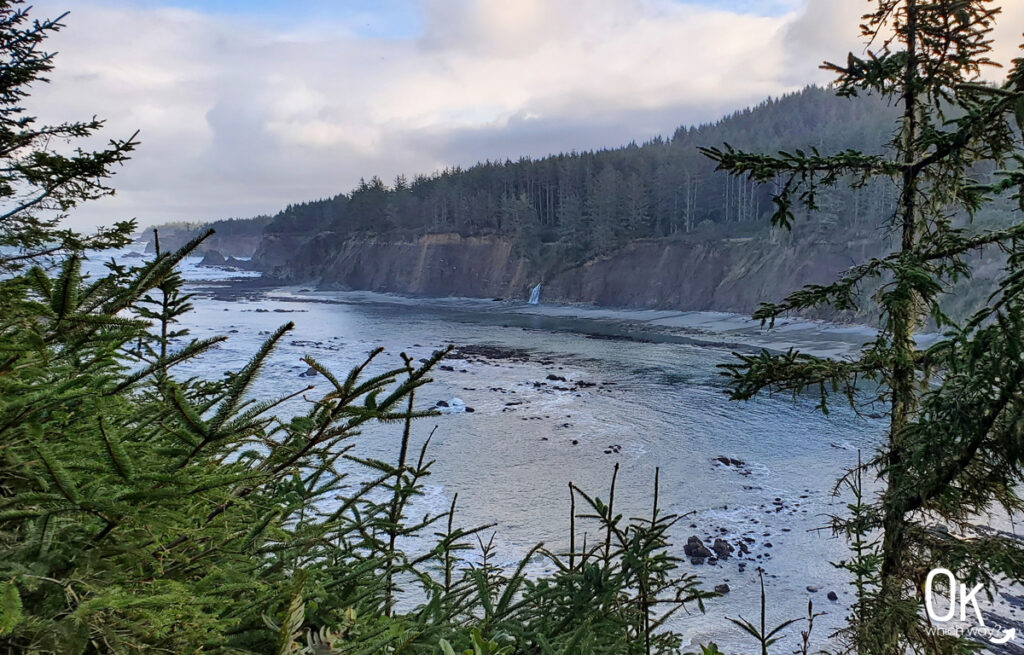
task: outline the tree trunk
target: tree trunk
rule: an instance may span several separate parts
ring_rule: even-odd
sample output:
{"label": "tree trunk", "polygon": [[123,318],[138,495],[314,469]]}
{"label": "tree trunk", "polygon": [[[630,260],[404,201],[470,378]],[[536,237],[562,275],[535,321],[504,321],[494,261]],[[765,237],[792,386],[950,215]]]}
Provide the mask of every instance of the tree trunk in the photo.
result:
{"label": "tree trunk", "polygon": [[[883,497],[883,527],[882,564],[880,580],[880,608],[887,617],[899,617],[900,613],[891,611],[901,601],[903,588],[907,581],[904,566],[907,562],[906,529],[903,496],[907,493],[904,471],[904,450],[903,435],[910,421],[916,405],[916,398],[913,336],[917,315],[914,299],[908,295],[891,308],[892,335],[891,412],[888,451],[888,474],[886,490]],[[903,169],[900,201],[901,255],[906,256],[914,251],[917,241],[917,228],[919,172],[913,165],[916,158],[915,146],[918,129],[918,114],[917,11],[916,0],[906,0],[907,59],[903,83],[904,89],[903,142],[902,147]],[[903,627],[889,619],[882,625],[885,651],[893,655],[902,654],[899,637]],[[897,278],[896,284],[906,284]]]}

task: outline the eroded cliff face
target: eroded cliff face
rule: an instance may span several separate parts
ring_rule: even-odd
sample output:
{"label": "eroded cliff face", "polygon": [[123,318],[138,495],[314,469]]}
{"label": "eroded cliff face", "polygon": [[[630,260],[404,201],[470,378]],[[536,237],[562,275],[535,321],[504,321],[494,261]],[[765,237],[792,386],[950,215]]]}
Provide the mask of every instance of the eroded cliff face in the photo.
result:
{"label": "eroded cliff face", "polygon": [[748,312],[764,301],[777,300],[805,284],[830,282],[851,265],[877,253],[879,244],[863,240],[834,244],[811,240],[775,243],[768,239],[725,239],[704,242],[636,241],[606,257],[567,267],[557,261],[543,269],[515,251],[509,241],[496,236],[465,237],[455,234],[434,234],[403,240],[376,238],[352,239],[339,242],[331,233],[323,233],[309,240],[283,235],[268,235],[253,259],[267,274],[287,282],[315,284],[323,288],[355,289],[416,295],[518,298],[526,300],[533,285],[543,283],[542,299],[549,302],[592,303],[600,306]]}
{"label": "eroded cliff face", "polygon": [[[514,255],[509,241],[494,237],[464,237],[454,234],[433,234],[407,240],[380,238],[351,239],[339,242],[332,233],[321,233],[297,247],[289,236],[268,237],[257,253],[256,260],[267,273],[286,281],[315,283],[323,287],[377,291],[429,296],[447,296],[451,295],[489,297],[515,295],[530,281],[528,267],[524,259]],[[281,258],[281,252],[291,249],[294,255]]]}
{"label": "eroded cliff face", "polygon": [[751,239],[727,239],[700,243],[673,243],[662,241],[639,241],[630,244],[609,257],[585,263],[554,276],[545,283],[545,297],[587,302],[605,306],[749,312],[765,301],[774,301],[807,284],[822,284],[834,281],[836,275],[867,256],[870,244],[859,242],[842,244],[812,243],[783,244]]}

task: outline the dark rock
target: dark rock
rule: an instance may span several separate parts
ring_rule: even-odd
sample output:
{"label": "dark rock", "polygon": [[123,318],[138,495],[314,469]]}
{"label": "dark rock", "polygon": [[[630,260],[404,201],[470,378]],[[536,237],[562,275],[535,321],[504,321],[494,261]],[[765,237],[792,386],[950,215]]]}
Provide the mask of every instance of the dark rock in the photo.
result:
{"label": "dark rock", "polygon": [[454,372],[454,367],[453,367],[449,365],[440,365],[439,368],[440,370],[445,371]]}
{"label": "dark rock", "polygon": [[255,270],[255,267],[251,261],[239,259],[229,255],[225,260],[225,267],[245,270]]}
{"label": "dark rock", "polygon": [[449,354],[448,359],[479,360],[489,359],[496,360],[507,360],[523,362],[530,361],[530,353],[526,349],[506,348],[495,346],[480,345],[474,346],[469,345],[458,347]]}
{"label": "dark rock", "polygon": [[727,560],[734,550],[733,546],[723,539],[719,538],[714,541],[712,548],[720,559]]}
{"label": "dark rock", "polygon": [[721,594],[726,594],[730,592],[730,588],[728,584],[723,583],[715,586],[714,589],[715,592]]}
{"label": "dark rock", "polygon": [[725,456],[719,456],[713,459],[725,466],[729,467],[733,467],[739,469],[745,468],[745,461]]}
{"label": "dark rock", "polygon": [[574,439],[571,441],[572,445],[578,445],[578,440]]}
{"label": "dark rock", "polygon": [[712,556],[712,553],[697,536],[690,536],[684,548],[684,553],[688,556],[692,557],[707,558]]}
{"label": "dark rock", "polygon": [[821,589],[819,587],[815,586],[810,586],[810,585],[806,587],[807,592],[816,593]]}
{"label": "dark rock", "polygon": [[450,406],[448,402],[443,400],[438,400],[440,401],[437,401],[435,406],[438,407],[442,407],[446,408]]}
{"label": "dark rock", "polygon": [[218,250],[208,250],[198,266],[223,266],[227,263],[225,258]]}
{"label": "dark rock", "polygon": [[464,411],[467,413],[474,413],[475,411],[476,410],[472,407],[467,406]]}
{"label": "dark rock", "polygon": [[690,560],[692,565],[703,565],[705,560],[705,558],[701,557],[691,557]]}
{"label": "dark rock", "polygon": [[300,377],[314,377],[318,375],[318,373],[314,367],[308,367],[306,371],[300,374]]}
{"label": "dark rock", "polygon": [[833,591],[829,591],[827,595],[828,600],[834,602],[838,601],[838,595]]}
{"label": "dark rock", "polygon": [[568,380],[564,377],[553,374],[548,374],[546,377],[547,380],[554,381],[566,382]]}

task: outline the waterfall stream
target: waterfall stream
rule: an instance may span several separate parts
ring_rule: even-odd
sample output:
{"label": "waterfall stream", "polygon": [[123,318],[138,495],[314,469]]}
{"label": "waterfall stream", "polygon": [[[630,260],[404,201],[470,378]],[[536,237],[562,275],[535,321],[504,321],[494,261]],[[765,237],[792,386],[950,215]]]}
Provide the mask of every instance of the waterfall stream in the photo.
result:
{"label": "waterfall stream", "polygon": [[531,292],[530,297],[528,301],[529,304],[534,305],[539,304],[541,288],[541,284],[539,283]]}

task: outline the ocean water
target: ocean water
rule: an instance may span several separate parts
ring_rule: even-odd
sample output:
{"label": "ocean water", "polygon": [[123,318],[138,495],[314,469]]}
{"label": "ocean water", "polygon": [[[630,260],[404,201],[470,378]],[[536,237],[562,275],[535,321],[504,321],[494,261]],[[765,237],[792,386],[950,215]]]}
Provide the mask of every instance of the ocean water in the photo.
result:
{"label": "ocean water", "polygon": [[[733,350],[800,347],[840,357],[871,336],[869,330],[793,321],[767,332],[743,317],[720,313],[608,310],[454,298],[429,300],[368,293],[319,292],[301,288],[265,289],[238,287],[237,272],[198,267],[198,258],[190,258],[182,269],[196,291],[195,310],[184,322],[194,338],[225,334],[228,341],[178,373],[214,377],[243,366],[269,332],[289,321],[296,323],[269,360],[253,393],[262,398],[276,397],[312,384],[326,391],[323,379],[299,377],[307,367],[299,359],[308,353],[342,375],[377,346],[387,349],[371,371],[399,365],[401,351],[419,359],[446,345],[496,348],[515,357],[474,356],[450,361],[416,397],[421,409],[445,400],[455,410],[417,423],[412,434],[416,449],[436,426],[429,453],[435,462],[425,495],[413,508],[416,513],[443,513],[458,492],[457,524],[466,527],[493,523],[499,561],[513,566],[538,540],[556,552],[568,547],[569,482],[605,499],[614,465],[620,466],[614,503],[626,517],[649,515],[655,469],[660,468],[662,512],[688,515],[672,529],[679,556],[688,536],[748,541],[751,555],[703,565],[683,564],[684,569],[699,575],[707,589],[726,581],[731,593],[709,602],[704,616],[693,607],[673,624],[695,644],[714,640],[727,652],[753,652],[754,648],[725,617],[756,619],[759,608],[758,565],[765,569],[770,622],[805,616],[809,598],[825,614],[814,626],[819,648],[843,621],[852,594],[846,576],[830,563],[846,556],[846,545],[827,530],[829,515],[842,512],[847,499],[832,496],[836,478],[857,461],[858,448],[868,456],[882,439],[884,425],[837,403],[827,417],[814,410],[815,398],[763,397],[741,404],[727,399],[718,365],[731,360]],[[392,460],[397,457],[401,430],[393,426],[370,426],[357,440],[356,454]],[[801,628],[792,625],[778,650],[795,649]],[[595,526],[580,522],[577,540],[589,529],[592,540]],[[743,466],[722,465],[719,456],[742,460]],[[830,590],[840,595],[837,603],[825,599]],[[282,411],[299,411],[301,398]]]}

